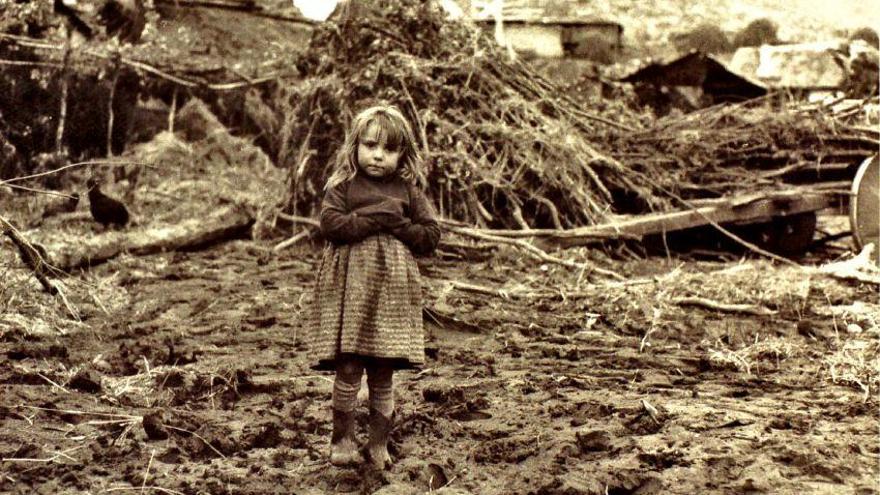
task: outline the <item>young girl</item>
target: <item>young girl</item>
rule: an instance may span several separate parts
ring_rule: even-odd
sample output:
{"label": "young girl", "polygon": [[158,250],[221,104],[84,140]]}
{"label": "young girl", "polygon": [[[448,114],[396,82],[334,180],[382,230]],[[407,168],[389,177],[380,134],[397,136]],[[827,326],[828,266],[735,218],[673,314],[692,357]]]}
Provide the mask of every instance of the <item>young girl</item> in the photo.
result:
{"label": "young girl", "polygon": [[361,458],[354,434],[354,411],[363,373],[366,369],[370,404],[369,437],[364,453],[375,466],[385,469],[391,461],[387,448],[393,409],[392,375],[394,370],[419,367],[424,364],[424,344],[419,270],[412,254],[430,254],[439,242],[440,230],[429,202],[420,188],[424,182],[421,170],[421,159],[412,130],[402,113],[393,106],[374,106],[358,114],[336,160],[336,168],[327,182],[320,216],[321,232],[328,241],[317,276],[311,331],[310,351],[317,362],[313,368],[336,371],[332,400],[333,426],[330,461],[336,466],[360,462]]}

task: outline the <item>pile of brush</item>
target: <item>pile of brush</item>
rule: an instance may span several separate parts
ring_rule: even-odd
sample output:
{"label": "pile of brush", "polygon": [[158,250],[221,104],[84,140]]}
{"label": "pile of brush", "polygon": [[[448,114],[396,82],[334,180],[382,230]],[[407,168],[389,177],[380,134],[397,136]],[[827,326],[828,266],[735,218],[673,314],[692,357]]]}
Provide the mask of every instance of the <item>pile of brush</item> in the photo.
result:
{"label": "pile of brush", "polygon": [[565,228],[603,223],[612,214],[663,211],[682,206],[674,198],[704,198],[782,186],[796,173],[824,161],[855,163],[877,149],[877,138],[869,130],[843,125],[840,118],[820,108],[782,108],[770,98],[739,105],[716,106],[682,117],[646,122],[645,114],[617,105],[598,104],[592,109],[575,102],[520,60],[512,59],[477,27],[449,19],[436,2],[416,0],[376,0],[352,3],[314,31],[310,47],[298,67],[304,78],[294,85],[276,89],[272,132],[277,163],[290,169],[288,209],[298,215],[313,215],[335,154],[351,116],[365,106],[380,101],[396,103],[413,122],[426,158],[429,192],[442,216],[472,225],[497,228]]}
{"label": "pile of brush", "polygon": [[299,68],[305,77],[274,100],[290,102],[279,128],[278,162],[291,168],[290,209],[300,215],[312,215],[334,156],[351,116],[365,106],[380,101],[394,103],[410,117],[426,158],[429,192],[442,216],[479,226],[522,228],[544,226],[562,228],[601,222],[613,209],[616,191],[641,191],[629,178],[629,172],[593,144],[609,141],[614,133],[642,126],[629,112],[612,119],[587,112],[519,61],[512,60],[488,38],[472,26],[449,20],[434,1],[392,1],[358,2],[315,30],[310,48]]}

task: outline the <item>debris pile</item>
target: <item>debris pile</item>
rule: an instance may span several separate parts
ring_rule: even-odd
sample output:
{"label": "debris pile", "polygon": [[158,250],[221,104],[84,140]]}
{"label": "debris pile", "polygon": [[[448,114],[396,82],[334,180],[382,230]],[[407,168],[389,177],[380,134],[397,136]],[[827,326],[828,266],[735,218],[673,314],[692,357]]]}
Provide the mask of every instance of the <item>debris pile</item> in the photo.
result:
{"label": "debris pile", "polygon": [[280,153],[279,162],[292,168],[291,208],[299,215],[311,214],[349,119],[356,110],[380,100],[398,105],[411,119],[426,156],[429,191],[442,216],[481,226],[528,228],[544,225],[559,228],[600,223],[613,208],[613,190],[639,190],[629,177],[629,172],[589,141],[608,141],[615,131],[642,127],[634,113],[624,112],[611,118],[585,111],[521,62],[508,60],[507,55],[480,32],[466,24],[450,21],[435,2],[359,2],[358,12],[344,12],[316,29],[300,70],[306,77],[289,91],[289,100],[298,102],[282,120],[293,123],[282,138],[298,147]]}
{"label": "debris pile", "polygon": [[837,111],[822,105],[789,104],[781,108],[766,99],[758,99],[734,105],[719,105],[678,117],[662,119],[642,132],[618,133],[612,143],[614,157],[640,176],[653,192],[647,204],[615,203],[620,212],[638,213],[647,210],[665,210],[678,205],[674,198],[689,199],[717,198],[737,193],[779,189],[799,185],[822,189],[846,189],[858,165],[866,158],[877,152],[879,133],[871,128],[847,124],[847,120],[852,120],[859,104]]}
{"label": "debris pile", "polygon": [[[52,266],[64,270],[89,265],[110,259],[123,252],[142,254],[196,247],[250,233],[256,237],[265,233],[274,219],[275,206],[284,194],[284,175],[260,148],[242,138],[232,136],[201,100],[193,99],[180,109],[175,118],[176,133],[162,132],[149,142],[131,148],[125,156],[100,164],[105,166],[103,171],[97,169],[87,172],[81,167],[73,168],[76,182],[84,182],[82,175],[117,178],[114,183],[107,183],[107,194],[123,201],[132,216],[125,228],[112,227],[102,228],[86,213],[69,213],[62,217],[42,219],[42,228],[24,232],[31,241],[44,247]],[[13,211],[22,209],[20,203],[26,195],[12,195],[3,198],[3,205]],[[88,210],[88,206],[80,205],[81,209]]]}
{"label": "debris pile", "polygon": [[[275,165],[287,171],[287,193],[268,201],[264,208],[279,208],[298,217],[314,216],[335,154],[351,116],[364,106],[381,101],[395,103],[411,118],[426,159],[429,193],[442,217],[469,225],[499,229],[571,228],[609,223],[618,215],[668,211],[683,207],[681,202],[818,182],[845,181],[856,163],[877,150],[878,133],[870,128],[847,124],[858,115],[858,105],[840,113],[821,105],[797,106],[772,96],[736,105],[720,105],[682,116],[654,120],[618,101],[573,99],[536,72],[527,62],[512,58],[474,25],[450,19],[434,0],[375,0],[346,3],[329,21],[314,27],[308,49],[301,55],[290,54],[288,72],[302,75],[294,81],[279,74],[277,56],[270,72],[240,85],[222,85],[226,93],[211,103],[221,122],[245,122],[238,128],[257,135],[255,142]],[[108,138],[107,99],[130,100],[108,76],[120,62],[125,69],[115,72],[145,78],[140,94],[158,91],[148,80],[157,78],[198,95],[220,90],[211,81],[200,85],[178,77],[192,67],[183,59],[176,68],[166,59],[152,67],[149,55],[157,48],[148,22],[144,44],[111,53],[92,47],[70,54],[70,121],[66,133],[80,132],[103,137],[86,141],[118,153],[117,143]],[[58,71],[61,47],[33,39],[31,24],[19,23],[13,34],[0,36],[0,54],[25,65],[12,65],[0,80],[10,97],[22,99],[21,89],[42,86],[39,100],[48,102],[38,116],[54,115],[58,106],[59,78],[32,68],[32,64]],[[0,173],[7,177],[21,175],[10,156],[28,151],[5,144],[24,140],[3,123],[28,120],[13,115],[14,106],[0,118]],[[58,121],[34,119],[31,151],[44,151],[57,146]],[[80,116],[75,101],[87,101],[93,126],[72,122]],[[127,112],[114,106],[113,130],[124,128]],[[43,76],[30,82],[24,71]],[[83,97],[88,88],[101,94]],[[83,149],[81,153],[92,157],[97,151]],[[17,87],[3,82],[29,81]]]}
{"label": "debris pile", "polygon": [[590,109],[572,100],[520,60],[512,60],[477,29],[464,23],[450,21],[434,2],[393,0],[358,3],[317,28],[299,68],[304,78],[275,98],[288,102],[281,120],[277,162],[291,169],[291,188],[288,206],[296,215],[312,215],[348,120],[358,109],[380,100],[395,103],[411,117],[426,155],[429,190],[442,216],[484,228],[567,228],[605,223],[616,214],[636,214],[681,208],[681,200],[711,198],[820,180],[829,163],[843,173],[877,150],[877,132],[845,124],[844,114],[835,114],[821,104],[808,107],[769,97],[735,105],[719,105],[691,114],[649,122],[637,111],[598,102]]}

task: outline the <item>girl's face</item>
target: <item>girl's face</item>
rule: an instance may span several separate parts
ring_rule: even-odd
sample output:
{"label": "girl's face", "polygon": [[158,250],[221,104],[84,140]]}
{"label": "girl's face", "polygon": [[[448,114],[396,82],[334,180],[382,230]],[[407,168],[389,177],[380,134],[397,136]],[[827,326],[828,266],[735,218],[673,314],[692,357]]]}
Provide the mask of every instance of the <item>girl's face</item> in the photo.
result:
{"label": "girl's face", "polygon": [[358,164],[362,171],[371,177],[380,178],[387,176],[397,170],[401,153],[400,149],[396,149],[388,144],[388,136],[376,122],[369,124],[358,140],[357,156]]}

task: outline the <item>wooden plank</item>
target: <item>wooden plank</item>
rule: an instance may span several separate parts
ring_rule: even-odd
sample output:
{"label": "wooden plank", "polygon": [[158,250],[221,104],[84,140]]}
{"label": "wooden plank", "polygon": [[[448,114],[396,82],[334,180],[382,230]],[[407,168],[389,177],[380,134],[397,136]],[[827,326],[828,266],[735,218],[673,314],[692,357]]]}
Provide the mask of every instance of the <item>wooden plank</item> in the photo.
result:
{"label": "wooden plank", "polygon": [[749,195],[732,198],[722,203],[698,207],[694,209],[668,213],[643,215],[605,224],[560,231],[545,241],[563,247],[569,247],[588,244],[604,239],[631,237],[640,238],[646,235],[676,231],[709,224],[715,222],[720,224],[757,222],[767,220],[774,217],[824,209],[833,204],[833,195],[810,193],[799,191],[783,191],[775,193]]}

